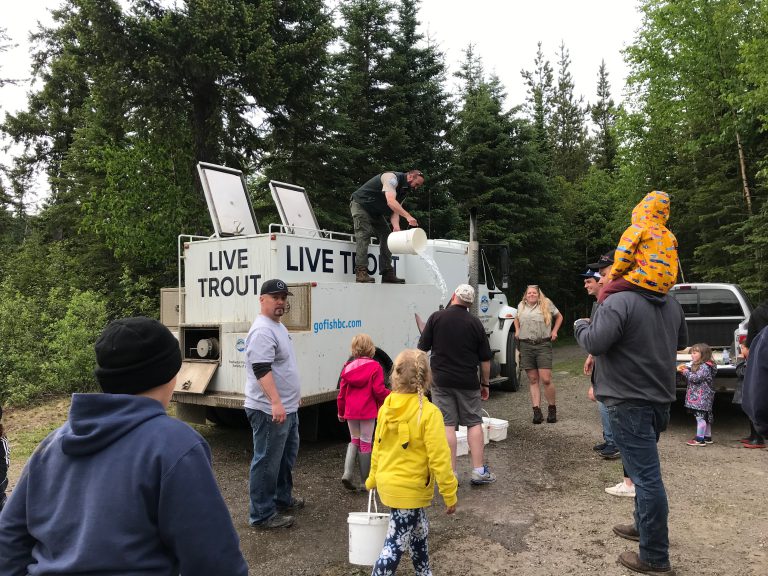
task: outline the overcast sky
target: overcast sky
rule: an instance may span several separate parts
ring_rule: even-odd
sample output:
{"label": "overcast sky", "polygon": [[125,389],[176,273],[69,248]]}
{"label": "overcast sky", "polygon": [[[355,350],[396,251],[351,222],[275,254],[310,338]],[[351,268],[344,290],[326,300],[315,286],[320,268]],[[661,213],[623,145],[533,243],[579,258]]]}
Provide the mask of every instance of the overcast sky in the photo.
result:
{"label": "overcast sky", "polygon": [[[632,42],[641,20],[634,0],[422,0],[419,15],[424,32],[440,47],[452,72],[456,70],[467,46],[473,43],[487,70],[498,75],[507,90],[509,106],[522,103],[526,94],[520,70],[532,70],[538,42],[542,42],[544,53],[556,70],[558,45],[563,42],[570,53],[571,67],[577,94],[582,94],[587,101],[594,101],[598,69],[601,61],[605,59],[614,99],[620,101],[626,73],[620,49]],[[0,75],[6,78],[23,78],[29,76],[29,47],[26,39],[38,20],[50,23],[48,10],[61,4],[58,0],[25,0],[13,10],[5,11],[0,24],[18,47],[3,54]],[[17,88],[5,87],[0,94],[0,107],[4,111],[15,111],[24,105],[27,86]]]}

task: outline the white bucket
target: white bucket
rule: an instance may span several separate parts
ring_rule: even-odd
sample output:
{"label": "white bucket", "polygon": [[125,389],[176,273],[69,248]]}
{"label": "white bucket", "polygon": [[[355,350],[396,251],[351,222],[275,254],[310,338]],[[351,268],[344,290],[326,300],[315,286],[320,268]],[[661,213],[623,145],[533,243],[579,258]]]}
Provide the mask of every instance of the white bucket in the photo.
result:
{"label": "white bucket", "polygon": [[388,237],[388,246],[391,253],[396,254],[411,254],[415,255],[423,252],[427,244],[427,236],[423,229],[419,228],[413,228],[396,232],[391,232]]}
{"label": "white bucket", "polygon": [[[375,489],[369,492],[368,512],[350,512],[348,516],[349,536],[349,562],[356,565],[373,566],[379,557],[386,537],[389,523],[389,513],[378,513],[375,497]],[[372,502],[375,510],[371,512]]]}

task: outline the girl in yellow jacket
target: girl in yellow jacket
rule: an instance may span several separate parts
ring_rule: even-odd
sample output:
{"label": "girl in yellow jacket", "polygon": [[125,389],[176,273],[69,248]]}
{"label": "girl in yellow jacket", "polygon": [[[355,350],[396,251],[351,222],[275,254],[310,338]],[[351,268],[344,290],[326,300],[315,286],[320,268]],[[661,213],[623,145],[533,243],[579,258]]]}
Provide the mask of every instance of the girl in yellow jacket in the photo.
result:
{"label": "girl in yellow jacket", "polygon": [[451,459],[442,414],[425,396],[431,384],[431,372],[426,354],[420,350],[408,349],[400,353],[395,360],[392,377],[392,393],[387,397],[379,411],[369,476],[365,483],[367,489],[377,488],[382,502],[391,509],[388,532],[380,555],[373,569],[372,576],[394,574],[404,551],[409,548],[416,576],[431,576],[427,544],[428,526],[426,507],[431,504],[436,480],[449,514],[453,514],[456,508],[458,483],[451,467]]}

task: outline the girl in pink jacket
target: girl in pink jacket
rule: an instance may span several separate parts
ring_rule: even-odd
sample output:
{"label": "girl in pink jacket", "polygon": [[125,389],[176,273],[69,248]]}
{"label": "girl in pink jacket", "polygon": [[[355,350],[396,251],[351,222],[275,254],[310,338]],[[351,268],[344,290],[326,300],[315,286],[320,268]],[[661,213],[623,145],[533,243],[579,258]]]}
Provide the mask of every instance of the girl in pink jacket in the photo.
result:
{"label": "girl in pink jacket", "polygon": [[337,401],[339,422],[346,421],[350,432],[351,440],[347,448],[342,482],[347,489],[355,490],[353,480],[355,459],[359,458],[359,468],[363,484],[369,474],[371,458],[372,443],[375,421],[379,408],[389,393],[384,384],[384,374],[381,365],[372,358],[375,352],[375,347],[370,336],[366,334],[359,334],[353,337],[351,345],[352,360],[346,363],[341,373],[339,394]]}

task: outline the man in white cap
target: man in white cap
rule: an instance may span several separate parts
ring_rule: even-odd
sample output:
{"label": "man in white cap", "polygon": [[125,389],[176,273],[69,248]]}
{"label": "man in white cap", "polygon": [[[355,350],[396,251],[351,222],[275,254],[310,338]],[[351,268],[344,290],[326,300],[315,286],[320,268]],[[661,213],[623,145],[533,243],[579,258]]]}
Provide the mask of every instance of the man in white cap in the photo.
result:
{"label": "man in white cap", "polygon": [[[467,437],[472,461],[471,485],[492,484],[496,479],[484,462],[484,443],[482,427],[482,411],[481,402],[489,398],[490,361],[492,354],[483,325],[468,309],[474,301],[475,291],[471,285],[461,284],[455,290],[448,307],[432,314],[427,321],[417,347],[424,351],[431,351],[430,363],[433,374],[432,401],[442,411],[448,443],[451,450],[452,466],[456,473],[456,427],[462,425],[467,427]],[[481,380],[478,382],[478,364],[481,369]]]}

